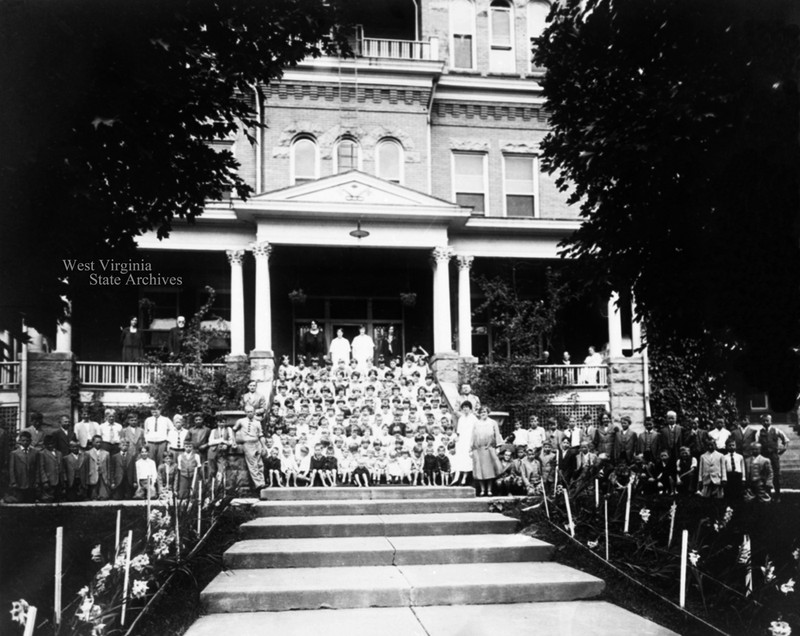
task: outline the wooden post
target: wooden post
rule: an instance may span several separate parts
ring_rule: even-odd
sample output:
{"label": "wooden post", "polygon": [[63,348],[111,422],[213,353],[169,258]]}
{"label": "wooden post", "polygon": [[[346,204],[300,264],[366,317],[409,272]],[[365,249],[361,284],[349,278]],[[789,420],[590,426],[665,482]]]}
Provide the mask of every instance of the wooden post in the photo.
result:
{"label": "wooden post", "polygon": [[567,514],[570,533],[573,539],[575,537],[574,526],[569,498],[568,493],[568,489],[564,488],[563,490],[566,507]]}
{"label": "wooden post", "polygon": [[688,530],[682,530],[682,544],[680,570],[680,581],[679,604],[681,608],[685,608],[686,592],[687,566],[688,554]]}
{"label": "wooden post", "polygon": [[197,532],[199,538],[201,534],[201,519],[203,498],[202,497],[202,480],[198,485],[197,520]]}
{"label": "wooden post", "polygon": [[555,473],[554,477],[553,494],[554,498],[557,494],[557,490],[559,470],[558,449],[556,453]]}
{"label": "wooden post", "polygon": [[176,553],[176,560],[180,560],[180,543],[179,510],[178,500],[176,496],[174,499],[175,521],[175,531]]}
{"label": "wooden post", "polygon": [[151,500],[152,480],[152,476],[148,473],[147,482],[147,539],[149,539],[151,532]]}
{"label": "wooden post", "polygon": [[210,500],[213,502],[215,498],[216,488],[215,490],[216,485],[215,481],[215,477],[216,476],[212,477],[211,483]]}
{"label": "wooden post", "polygon": [[54,624],[59,627],[61,623],[62,587],[62,572],[63,550],[63,527],[59,526],[56,530],[55,570],[54,593]]}
{"label": "wooden post", "polygon": [[667,547],[670,548],[673,540],[674,532],[674,528],[676,515],[676,511],[677,505],[674,501],[670,509],[670,525],[668,541]]}
{"label": "wooden post", "polygon": [[608,501],[606,498],[604,501],[605,533],[605,555],[606,561],[609,561],[609,541],[608,508]]}
{"label": "wooden post", "polygon": [[120,545],[121,523],[121,507],[117,512],[116,521],[115,544],[115,559],[119,554]]}
{"label": "wooden post", "polygon": [[190,496],[195,493],[195,487],[197,479],[198,471],[199,467],[195,467],[193,474],[190,491]]}
{"label": "wooden post", "polygon": [[33,636],[34,632],[37,614],[37,608],[34,606],[29,606],[27,613],[27,617],[23,636]]}
{"label": "wooden post", "polygon": [[600,497],[599,488],[599,479],[595,479],[595,505],[596,509],[599,509],[599,495]]}
{"label": "wooden post", "polygon": [[631,504],[632,484],[629,480],[627,487],[627,493],[625,514],[624,529],[624,533],[628,534],[629,530],[630,516]]}
{"label": "wooden post", "polygon": [[126,554],[123,589],[122,594],[122,604],[120,624],[121,626],[125,626],[126,613],[128,597],[128,592],[130,573],[131,554],[132,544],[132,530],[128,531],[126,550]]}
{"label": "wooden post", "polygon": [[550,519],[549,505],[548,502],[546,494],[545,485],[543,481],[542,484],[542,491],[544,504],[546,513],[548,520]]}

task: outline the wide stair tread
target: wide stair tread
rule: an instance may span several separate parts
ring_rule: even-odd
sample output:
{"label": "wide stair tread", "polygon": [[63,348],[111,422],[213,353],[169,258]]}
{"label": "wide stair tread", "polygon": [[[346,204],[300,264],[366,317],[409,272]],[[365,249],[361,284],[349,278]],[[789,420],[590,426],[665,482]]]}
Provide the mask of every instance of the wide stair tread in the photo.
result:
{"label": "wide stair tread", "polygon": [[538,601],[571,600],[595,597],[603,591],[604,581],[590,575],[553,562],[447,564],[356,567],[284,568],[235,570],[221,573],[201,592],[201,600],[208,612],[270,611],[327,608],[425,606],[429,605],[511,603]]}
{"label": "wide stair tread", "polygon": [[309,488],[305,487],[295,488],[262,488],[260,495],[263,501],[287,501],[322,500],[412,499],[475,498],[475,490],[471,487],[412,486],[383,486],[364,488],[340,486],[333,488]]}
{"label": "wide stair tread", "polygon": [[417,536],[320,538],[262,539],[240,541],[227,550],[223,557],[225,567],[230,569],[351,566],[379,566],[423,564],[470,563],[536,561],[550,560],[553,550],[552,545],[525,535],[515,534],[480,534],[476,535],[453,535],[444,540],[437,536]]}
{"label": "wide stair tread", "polygon": [[[375,499],[353,500],[331,500],[327,499],[294,501],[261,501],[253,505],[253,510],[257,516],[296,516],[378,514],[392,514],[434,512],[479,512],[488,510],[490,500],[479,498],[449,497],[447,498],[413,499]],[[501,501],[510,500],[513,498],[497,498]]]}

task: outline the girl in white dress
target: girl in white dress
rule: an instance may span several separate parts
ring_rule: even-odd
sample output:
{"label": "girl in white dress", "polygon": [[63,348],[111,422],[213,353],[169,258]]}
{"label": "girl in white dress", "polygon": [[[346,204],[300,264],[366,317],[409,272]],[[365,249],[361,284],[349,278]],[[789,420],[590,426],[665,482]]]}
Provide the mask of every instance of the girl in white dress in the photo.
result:
{"label": "girl in white dress", "polygon": [[373,359],[375,346],[371,337],[366,334],[366,329],[363,325],[359,327],[359,335],[353,339],[351,350],[353,359],[357,362],[358,366],[362,373],[366,373],[371,365]]}
{"label": "girl in white dress", "polygon": [[467,476],[473,471],[473,464],[471,454],[473,430],[476,418],[473,412],[471,400],[463,400],[461,404],[461,414],[459,418],[456,430],[457,439],[455,446],[455,454],[451,461],[451,471],[453,474],[451,485],[458,483],[463,486],[466,485]]}
{"label": "girl in white dress", "polygon": [[337,329],[336,336],[330,343],[329,350],[330,359],[334,369],[339,368],[340,361],[346,364],[350,364],[351,346],[349,341],[343,337],[343,329]]}

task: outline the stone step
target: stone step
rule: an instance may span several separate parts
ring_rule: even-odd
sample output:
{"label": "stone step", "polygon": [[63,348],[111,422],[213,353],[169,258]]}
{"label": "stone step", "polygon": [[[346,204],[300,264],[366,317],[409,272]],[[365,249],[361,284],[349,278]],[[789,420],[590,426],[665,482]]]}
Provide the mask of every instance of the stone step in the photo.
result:
{"label": "stone step", "polygon": [[263,636],[268,633],[283,636],[307,636],[324,630],[325,636],[465,636],[485,636],[493,634],[530,634],[534,625],[536,633],[553,635],[586,634],[600,636],[677,636],[677,634],[627,610],[603,601],[572,601],[564,602],[521,603],[510,605],[465,605],[389,608],[375,608],[331,610],[303,610],[288,612],[253,612],[234,614],[215,614],[202,617],[190,627],[184,636],[218,636],[223,633],[239,636]]}
{"label": "stone step", "polygon": [[458,498],[475,498],[475,489],[471,487],[383,486],[364,488],[338,486],[333,488],[308,488],[304,487],[296,488],[265,488],[261,490],[261,499],[269,501],[304,500],[335,500],[350,499],[359,500],[382,499],[435,499]]}
{"label": "stone step", "polygon": [[595,597],[604,590],[603,580],[553,562],[526,562],[522,563],[499,563],[354,567],[288,568],[231,570],[221,573],[201,592],[201,600],[206,613],[294,610],[326,608],[391,607],[467,604],[521,603],[551,601],[566,601]]}
{"label": "stone step", "polygon": [[240,541],[227,550],[223,556],[225,568],[234,570],[264,568],[415,565],[422,564],[472,563],[545,561],[551,558],[554,546],[528,536],[516,534],[482,534],[478,535],[455,535],[445,538],[434,536],[364,537],[289,539],[265,539]]}
{"label": "stone step", "polygon": [[292,501],[262,501],[255,504],[252,510],[259,516],[265,517],[278,516],[313,516],[416,513],[482,512],[488,511],[490,500],[482,498],[447,498],[445,499],[386,499],[364,500],[314,500]]}
{"label": "stone step", "polygon": [[404,536],[463,534],[500,534],[513,533],[517,525],[517,520],[495,513],[483,512],[468,512],[464,513],[439,513],[383,515],[355,515],[316,517],[261,517],[241,524],[244,539],[302,538],[324,537]]}

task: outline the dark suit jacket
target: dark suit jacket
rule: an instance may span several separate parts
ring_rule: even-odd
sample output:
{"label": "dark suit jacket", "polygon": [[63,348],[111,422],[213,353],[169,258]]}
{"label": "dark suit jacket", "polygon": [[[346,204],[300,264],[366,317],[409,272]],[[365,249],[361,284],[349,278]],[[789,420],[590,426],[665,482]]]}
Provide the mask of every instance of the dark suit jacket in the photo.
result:
{"label": "dark suit jacket", "polygon": [[9,473],[9,485],[11,488],[28,489],[38,488],[42,480],[42,469],[40,453],[37,449],[30,447],[26,453],[20,448],[11,453]]}
{"label": "dark suit jacket", "polygon": [[88,483],[88,462],[85,453],[81,452],[77,457],[71,454],[64,456],[62,461],[65,477],[65,484],[67,488],[71,488],[77,484],[85,488]]}
{"label": "dark suit jacket", "polygon": [[178,356],[182,350],[182,343],[184,332],[185,330],[177,326],[170,329],[168,336],[167,344],[169,353],[174,356]]}
{"label": "dark suit jacket", "polygon": [[40,460],[42,464],[42,479],[48,483],[48,485],[54,487],[62,485],[64,481],[63,456],[59,450],[54,449],[53,452],[46,450],[42,451],[40,455]]}
{"label": "dark suit jacket", "polygon": [[128,451],[124,458],[121,453],[116,454],[111,457],[111,483],[114,489],[120,491],[118,494],[127,497],[132,497],[136,483],[135,465],[136,461],[136,455]]}
{"label": "dark suit jacket", "polygon": [[677,458],[680,446],[683,445],[684,436],[682,427],[676,424],[673,429],[666,424],[659,432],[658,442],[660,450],[666,450],[670,452],[671,459]]}

